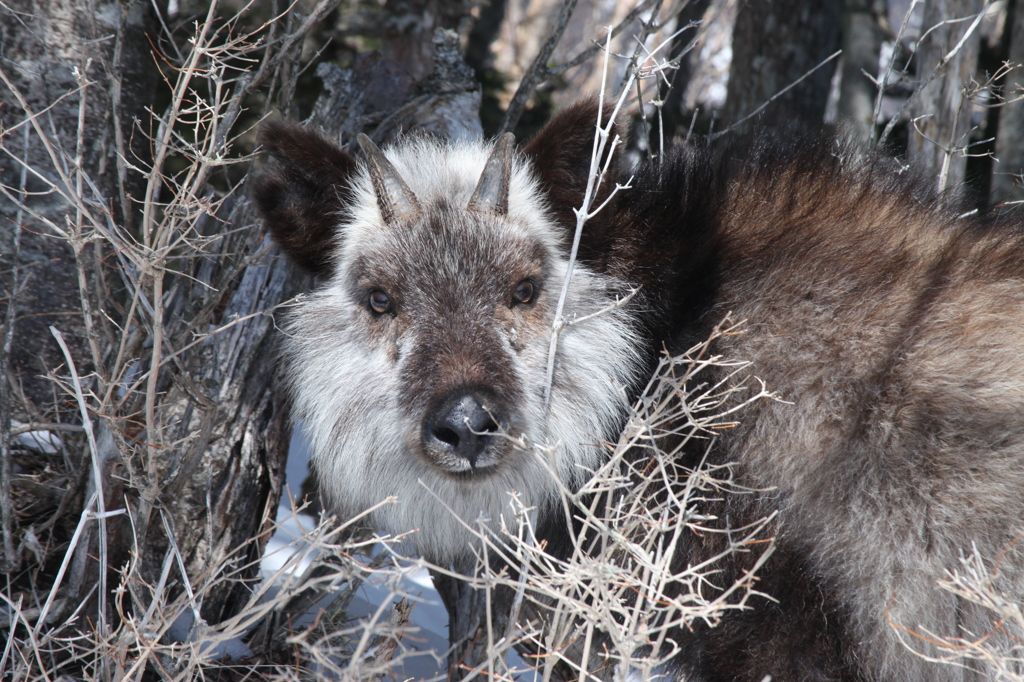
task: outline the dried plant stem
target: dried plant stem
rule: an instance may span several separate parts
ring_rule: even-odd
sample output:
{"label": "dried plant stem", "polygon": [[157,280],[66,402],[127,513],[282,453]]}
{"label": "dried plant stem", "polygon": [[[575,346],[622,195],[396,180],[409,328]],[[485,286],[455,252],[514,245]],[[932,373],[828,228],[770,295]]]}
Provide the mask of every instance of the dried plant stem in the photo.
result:
{"label": "dried plant stem", "polygon": [[[44,148],[51,162],[53,170],[57,173],[61,183],[53,183],[44,175],[19,159],[12,157],[35,177],[58,192],[69,205],[83,204],[80,208],[83,219],[95,227],[100,225],[84,203],[77,200],[74,190],[76,185],[67,174],[62,154],[52,142],[48,133],[42,127],[38,115],[28,103],[20,89],[13,83],[5,71],[0,67],[0,78],[17,100],[27,119],[19,125],[29,122]],[[25,210],[52,228],[56,234],[67,237],[66,229],[30,210]],[[66,94],[65,98],[78,92],[77,87],[73,92]],[[19,202],[15,199],[20,208],[24,206],[24,202]]]}
{"label": "dried plant stem", "polygon": [[[576,0],[564,0],[550,35],[520,81],[519,85],[507,109],[498,134],[512,131],[520,118],[527,102],[538,85],[552,76],[558,75],[587,61],[604,48],[598,43],[583,51],[570,60],[560,65],[548,67],[548,63],[553,52],[559,43],[576,4]],[[608,34],[605,39],[608,43],[642,14],[656,4],[660,6],[663,0],[642,0],[615,27],[608,27]],[[645,32],[655,23],[653,19],[643,25]]]}
{"label": "dried plant stem", "polygon": [[773,102],[821,68],[835,59],[842,54],[842,50],[838,50],[802,75],[797,79],[773,95],[754,110],[733,123],[723,130],[715,132],[709,134],[709,139],[713,141],[733,131],[741,125],[756,116]]}
{"label": "dried plant stem", "polygon": [[[9,574],[17,571],[21,565],[20,554],[14,543],[14,527],[16,522],[11,496],[12,485],[11,438],[13,431],[11,423],[11,389],[7,372],[12,348],[18,307],[17,303],[21,290],[28,280],[20,283],[21,271],[20,265],[23,212],[20,208],[14,219],[13,232],[11,283],[3,327],[3,338],[0,347],[0,519],[4,553],[2,571]],[[29,128],[25,125],[22,132],[22,148],[25,155],[20,172],[19,188],[22,202],[26,200],[29,138]]]}
{"label": "dried plant stem", "polygon": [[[83,255],[83,250],[87,241],[83,234],[83,202],[79,201],[75,205],[75,223],[68,226],[69,243],[74,253],[79,287],[79,300],[95,374],[99,383],[98,391],[102,391],[105,383],[99,334],[94,320],[93,307],[90,300],[88,280]],[[79,102],[76,137],[75,168],[76,196],[83,197],[85,181],[84,155],[86,124],[86,115],[89,86],[93,84],[86,77],[92,60],[87,60],[82,70],[74,69],[74,74],[79,87]]]}
{"label": "dried plant stem", "polygon": [[[492,589],[501,584],[518,589],[526,609],[542,626],[515,629],[517,640],[542,655],[542,680],[551,680],[558,668],[566,668],[578,679],[655,679],[659,669],[678,652],[670,634],[699,620],[714,625],[728,609],[744,609],[755,592],[754,577],[775,548],[768,534],[775,520],[773,515],[740,528],[719,525],[705,508],[709,500],[730,492],[730,468],[702,463],[692,469],[680,469],[679,450],[687,443],[713,440],[720,429],[735,424],[735,418],[756,401],[775,398],[750,375],[748,363],[727,361],[709,352],[716,339],[740,331],[726,318],[706,341],[677,358],[665,358],[633,407],[628,423],[608,459],[577,492],[559,488],[575,529],[573,554],[563,560],[550,555],[534,533],[534,515],[512,494],[516,522],[498,532],[482,527],[477,530],[483,544],[474,573],[466,578],[476,589]],[[726,539],[719,554],[683,569],[675,563],[686,533],[716,534]],[[715,585],[718,564],[737,551],[752,554],[744,573],[731,585]],[[473,671],[506,675],[500,664],[511,639],[491,640],[490,661],[478,665]],[[671,452],[662,449],[663,439],[670,433],[672,442],[684,436]],[[519,566],[516,580],[503,575],[503,566]],[[550,466],[547,453],[534,452],[541,466]]]}
{"label": "dried plant stem", "polygon": [[[593,44],[565,63],[547,69],[547,76],[558,75],[584,63],[606,48],[600,42],[595,40]],[[640,15],[651,7],[655,3],[663,0],[643,0],[632,10],[614,27],[610,29],[610,35],[606,38],[615,38]]]}
{"label": "dried plant stem", "polygon": [[[884,145],[894,127],[898,123],[907,107],[918,97],[923,90],[935,80],[945,67],[960,51],[980,24],[987,11],[992,0],[985,0],[981,10],[976,16],[956,45],[947,53],[941,59],[926,78],[901,105],[899,109],[885,127],[877,142],[876,146]],[[918,41],[919,45],[926,35],[940,26],[962,20],[948,20],[930,28]]]}
{"label": "dried plant stem", "polygon": [[47,597],[41,609],[39,617],[32,631],[32,639],[38,639],[42,627],[47,621],[47,616],[58,595],[68,569],[76,553],[80,539],[85,532],[87,525],[92,518],[91,509],[95,503],[98,494],[95,490],[84,506],[77,525],[66,550],[63,559]]}
{"label": "dried plant stem", "polygon": [[[621,142],[617,135],[610,139],[616,121],[630,94],[633,81],[658,73],[664,65],[641,69],[634,61],[628,70],[626,80],[621,84],[616,102],[605,120],[605,96],[611,51],[611,32],[609,31],[606,42],[598,111],[589,172],[582,205],[573,210],[577,220],[565,274],[556,307],[550,340],[546,373],[544,399],[545,411],[549,406],[553,382],[559,333],[567,326],[563,315],[584,226],[587,221],[596,215],[621,191],[630,187],[629,182],[622,184],[617,183],[600,205],[594,206],[600,186],[606,177],[611,163],[615,157],[614,150]],[[644,63],[655,60],[658,53],[671,42],[673,35],[664,41],[648,54]]]}
{"label": "dried plant stem", "polygon": [[[106,520],[107,516],[104,486],[104,461],[100,450],[97,445],[89,410],[73,358],[60,332],[51,325],[50,330],[62,350],[72,378],[76,399],[87,438],[91,456],[92,468],[92,480],[95,493],[96,517],[98,524],[98,549],[99,553],[98,584],[99,594],[98,627],[101,636],[106,636],[108,632],[107,621],[107,571],[109,567],[107,556],[108,548]],[[79,549],[84,553],[89,550],[87,545]]]}
{"label": "dried plant stem", "polygon": [[[881,113],[882,102],[884,94],[888,88],[889,77],[892,73],[894,63],[911,17],[915,9],[924,0],[912,0],[906,12],[894,41],[892,50],[886,67],[875,82],[877,89],[872,116],[872,148],[876,148],[879,142],[878,135],[878,126]],[[901,76],[906,71],[905,67],[901,72]]]}
{"label": "dried plant stem", "polygon": [[607,41],[601,87],[599,93],[598,117],[592,151],[590,169],[582,207],[574,210],[577,220],[574,236],[565,274],[556,307],[550,341],[545,385],[544,406],[546,411],[550,403],[550,397],[553,381],[555,360],[559,333],[561,328],[565,303],[572,276],[582,232],[582,228],[592,201],[597,178],[600,173],[600,159],[599,150],[603,151],[606,144],[610,128],[614,121],[614,115],[607,125],[608,129],[602,128],[602,118],[604,107],[604,95],[608,70],[611,37],[610,32]]}
{"label": "dried plant stem", "polygon": [[[259,70],[246,85],[245,89],[238,94],[257,88],[263,84],[270,74],[274,74],[285,60],[294,58],[292,52],[317,24],[322,21],[341,4],[342,0],[320,0],[311,12],[307,15],[298,29],[288,34],[272,58],[264,61],[261,65]],[[295,0],[285,12],[291,9],[298,2]],[[276,24],[278,16],[267,23]]]}

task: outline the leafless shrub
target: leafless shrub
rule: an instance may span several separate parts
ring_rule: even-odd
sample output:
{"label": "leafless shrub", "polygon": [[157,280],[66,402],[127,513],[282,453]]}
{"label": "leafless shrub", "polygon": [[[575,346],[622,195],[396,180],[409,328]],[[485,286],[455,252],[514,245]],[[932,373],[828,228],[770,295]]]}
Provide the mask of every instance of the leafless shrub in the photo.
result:
{"label": "leafless shrub", "polygon": [[[938,192],[944,192],[950,184],[951,166],[957,159],[982,155],[992,156],[991,152],[976,152],[971,149],[992,143],[994,138],[971,141],[978,128],[970,124],[974,109],[989,109],[1003,107],[1018,100],[1020,93],[1004,92],[1005,84],[1011,82],[1010,74],[1021,65],[1005,62],[992,73],[974,76],[959,82],[955,100],[948,104],[934,98],[921,105],[922,95],[939,78],[957,78],[957,73],[947,74],[952,63],[972,40],[978,41],[978,29],[990,8],[991,2],[984,2],[977,13],[964,17],[946,19],[926,28],[912,46],[903,65],[897,68],[896,60],[912,15],[923,0],[912,0],[900,25],[890,57],[878,77],[872,79],[877,89],[872,119],[874,135],[873,146],[884,146],[897,124],[901,122],[908,108],[924,108],[924,113],[911,117],[910,123],[915,133],[936,150],[939,160],[935,172]],[[918,80],[912,80],[910,74],[910,58],[924,59],[919,53],[921,45],[939,32],[962,24],[964,28],[955,43],[932,64],[918,65]],[[910,82],[914,89],[901,103],[894,115],[882,126],[882,101],[887,91],[895,85]],[[951,173],[958,178],[962,173]],[[923,159],[919,163],[927,165]]]}
{"label": "leafless shrub", "polygon": [[[654,679],[660,667],[678,652],[671,633],[699,621],[714,625],[728,609],[743,609],[756,591],[756,570],[772,554],[771,517],[741,528],[725,528],[705,511],[709,500],[728,494],[751,494],[733,485],[731,467],[702,465],[691,471],[678,464],[680,450],[694,439],[713,441],[717,432],[734,426],[748,404],[775,397],[750,375],[748,364],[709,354],[712,342],[721,335],[743,333],[741,326],[725,321],[708,340],[679,357],[665,357],[634,407],[619,442],[609,446],[609,459],[578,492],[562,489],[562,503],[567,522],[579,524],[571,555],[563,560],[553,558],[535,534],[534,509],[525,508],[514,493],[510,500],[510,516],[501,533],[488,536],[481,526],[486,551],[478,555],[474,575],[466,578],[477,588],[492,591],[503,585],[515,594],[507,632],[488,628],[479,636],[488,638],[488,657],[463,679],[478,673],[510,679],[515,672],[503,662],[513,646],[527,652],[544,680],[593,676],[603,679]],[[680,566],[677,551],[682,535],[689,533],[728,533],[721,554],[701,564]],[[733,552],[753,553],[752,570],[735,584],[717,584],[718,562]],[[726,370],[724,378],[711,384],[703,379],[712,367]],[[534,455],[553,469],[551,453],[537,450]]]}
{"label": "leafless shrub", "polygon": [[[51,105],[34,106],[8,62],[0,67],[0,80],[20,108],[20,120],[3,130],[2,156],[19,184],[0,186],[0,194],[18,210],[14,229],[65,241],[73,253],[84,339],[77,345],[55,325],[50,328],[65,361],[48,376],[63,405],[46,416],[11,392],[2,395],[4,411],[32,421],[12,428],[5,417],[3,457],[3,528],[6,581],[0,592],[0,625],[7,634],[0,667],[17,679],[50,679],[62,675],[91,679],[198,679],[216,669],[246,669],[272,678],[283,661],[302,672],[317,651],[359,667],[358,676],[382,674],[405,654],[396,647],[369,659],[362,655],[371,643],[382,653],[403,629],[402,617],[388,624],[385,617],[337,629],[314,650],[304,645],[323,625],[293,630],[287,619],[270,628],[268,618],[282,616],[297,593],[322,593],[357,584],[370,569],[354,559],[362,544],[337,540],[347,527],[324,523],[307,533],[305,548],[273,579],[259,581],[260,555],[274,529],[284,445],[286,409],[273,381],[274,310],[300,287],[287,264],[268,257],[268,244],[255,228],[236,166],[251,160],[237,151],[254,106],[270,109],[276,92],[293,92],[296,71],[280,67],[297,56],[303,37],[338,1],[323,0],[304,21],[285,22],[282,15],[251,27],[248,5],[225,17],[215,0],[174,52],[155,53],[167,90],[167,106],[126,127],[126,138],[147,138],[148,155],[118,137],[116,155],[126,174],[138,180],[141,193],[112,196],[87,161],[88,142],[104,124],[86,116],[90,99],[104,92],[106,75],[89,59],[74,68],[75,86]],[[59,102],[78,103],[77,127],[69,131],[54,124],[50,114]],[[6,367],[17,307],[11,296],[4,330]],[[255,650],[242,645],[262,626],[265,637]],[[296,566],[312,561],[305,575]]]}
{"label": "leafless shrub", "polygon": [[[939,586],[967,604],[978,613],[972,624],[983,628],[977,630],[969,625],[962,626],[963,636],[946,637],[902,623],[890,623],[901,636],[901,641],[912,651],[928,660],[953,666],[970,667],[973,661],[983,661],[982,669],[990,672],[990,679],[1002,682],[1019,682],[1024,679],[1024,611],[1020,602],[1011,597],[1002,587],[1001,570],[1005,570],[1004,557],[982,557],[975,546],[970,552],[961,557],[961,568],[948,574],[939,582]],[[921,653],[921,643],[933,644],[937,655],[927,656]],[[1020,552],[1020,536],[1002,553]]]}
{"label": "leafless shrub", "polygon": [[[52,675],[73,671],[87,679],[141,679],[149,672],[169,680],[198,680],[215,673],[233,672],[262,679],[306,679],[327,673],[340,678],[367,679],[384,674],[410,654],[399,647],[410,608],[405,600],[394,611],[400,618],[389,617],[392,601],[387,599],[372,616],[350,622],[346,616],[354,592],[364,580],[385,578],[393,588],[393,598],[401,597],[394,555],[384,552],[371,562],[366,557],[379,538],[339,541],[350,529],[350,524],[340,524],[326,518],[277,551],[286,554],[276,571],[267,575],[235,616],[211,625],[199,615],[204,596],[221,584],[238,578],[222,571],[206,580],[180,577],[180,589],[174,590],[174,572],[184,568],[177,547],[168,553],[157,583],[144,583],[125,566],[114,591],[117,622],[102,632],[82,614],[75,612],[61,627],[45,628],[40,610],[0,593],[9,621],[3,624],[9,632],[1,666],[16,679],[51,679]],[[149,604],[144,613],[131,608],[143,600]],[[328,605],[313,608],[326,600]]]}

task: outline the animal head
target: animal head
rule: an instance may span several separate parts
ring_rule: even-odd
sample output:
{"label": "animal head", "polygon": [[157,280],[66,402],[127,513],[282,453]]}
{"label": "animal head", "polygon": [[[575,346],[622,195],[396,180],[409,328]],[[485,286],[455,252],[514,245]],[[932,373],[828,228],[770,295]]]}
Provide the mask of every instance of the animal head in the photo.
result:
{"label": "animal head", "polygon": [[[297,263],[321,276],[316,290],[296,305],[286,329],[285,353],[296,412],[310,435],[313,460],[327,503],[343,517],[353,516],[393,496],[398,500],[372,511],[368,522],[381,532],[396,534],[411,531],[416,550],[431,558],[447,562],[468,552],[480,519],[493,529],[512,522],[511,491],[529,506],[543,509],[558,500],[559,484],[575,489],[603,459],[603,442],[616,439],[626,408],[623,387],[635,382],[639,361],[631,310],[616,307],[560,331],[547,407],[545,401],[552,330],[574,226],[571,203],[581,201],[589,169],[596,105],[585,103],[558,117],[520,153],[509,134],[492,143],[448,143],[415,136],[384,152],[360,136],[364,159],[358,162],[317,133],[293,124],[269,124],[261,138],[273,161],[256,180],[254,194],[274,238]],[[627,291],[626,284],[591,266],[577,264],[566,299],[565,315],[583,317],[607,308]]]}

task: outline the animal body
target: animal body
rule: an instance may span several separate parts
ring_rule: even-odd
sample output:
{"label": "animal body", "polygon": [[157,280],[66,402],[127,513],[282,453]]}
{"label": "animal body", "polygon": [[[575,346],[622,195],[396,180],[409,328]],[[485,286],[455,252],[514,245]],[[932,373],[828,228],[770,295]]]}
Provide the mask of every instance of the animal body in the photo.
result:
{"label": "animal body", "polygon": [[[1024,557],[1017,539],[1024,530],[1024,240],[1018,226],[966,216],[878,162],[857,160],[829,142],[780,150],[771,145],[677,153],[661,167],[640,169],[634,183],[585,229],[566,309],[581,316],[603,309],[637,286],[633,301],[565,329],[559,339],[549,406],[544,405],[550,331],[589,168],[596,104],[584,102],[564,111],[519,152],[507,136],[495,144],[450,144],[415,138],[383,153],[365,140],[366,161],[358,162],[313,131],[281,123],[267,127],[262,142],[274,160],[256,180],[256,197],[271,233],[296,262],[321,276],[316,290],[295,310],[287,335],[287,361],[297,412],[306,422],[323,492],[333,508],[350,517],[395,494],[399,502],[371,511],[369,523],[390,534],[411,531],[418,550],[436,561],[450,561],[466,553],[473,537],[460,523],[508,516],[508,490],[515,490],[545,518],[559,519],[551,475],[521,443],[552,445],[559,478],[572,489],[598,464],[623,425],[629,399],[645,384],[660,351],[678,353],[706,336],[727,313],[745,322],[746,333],[718,338],[714,352],[751,362],[751,371],[784,400],[755,402],[711,447],[712,461],[735,462],[736,481],[761,493],[725,496],[710,512],[736,526],[777,511],[776,551],[760,572],[758,589],[774,597],[726,617],[716,629],[699,624],[679,633],[678,670],[700,680],[982,680],[995,675],[983,660],[941,666],[913,653],[933,654],[932,636],[980,639],[997,630],[987,612],[935,584],[972,549],[990,563],[999,590],[1019,602],[1024,595]],[[679,561],[695,563],[720,550],[720,535],[687,535]],[[738,554],[722,570],[723,585],[742,575],[747,559]],[[566,530],[551,522],[552,552]]]}

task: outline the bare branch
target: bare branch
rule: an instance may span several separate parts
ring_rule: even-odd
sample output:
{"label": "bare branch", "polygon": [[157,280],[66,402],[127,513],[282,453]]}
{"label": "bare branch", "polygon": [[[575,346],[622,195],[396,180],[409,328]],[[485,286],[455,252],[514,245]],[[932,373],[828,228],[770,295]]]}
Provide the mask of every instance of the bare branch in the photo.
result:
{"label": "bare branch", "polygon": [[[949,62],[961,49],[980,24],[992,0],[985,0],[982,8],[955,46],[938,62],[929,75],[914,91],[907,100],[902,103],[899,109],[886,125],[875,146],[884,145],[896,123],[900,120],[904,111],[928,85],[932,83],[944,69]],[[941,24],[953,23],[961,20],[947,20]],[[937,27],[931,27],[929,31],[933,30]]]}
{"label": "bare branch", "polygon": [[842,50],[838,50],[797,79],[775,94],[754,110],[741,118],[723,130],[709,134],[709,139],[713,141],[718,138],[731,132],[744,123],[757,115],[773,102],[818,70],[842,54]]}
{"label": "bare branch", "polygon": [[499,135],[509,132],[514,128],[520,117],[528,99],[532,96],[535,86],[549,76],[546,64],[561,38],[578,1],[576,0],[564,0],[555,22],[552,31],[521,80],[518,88],[507,109],[499,131]]}

